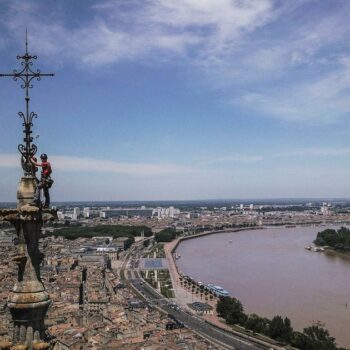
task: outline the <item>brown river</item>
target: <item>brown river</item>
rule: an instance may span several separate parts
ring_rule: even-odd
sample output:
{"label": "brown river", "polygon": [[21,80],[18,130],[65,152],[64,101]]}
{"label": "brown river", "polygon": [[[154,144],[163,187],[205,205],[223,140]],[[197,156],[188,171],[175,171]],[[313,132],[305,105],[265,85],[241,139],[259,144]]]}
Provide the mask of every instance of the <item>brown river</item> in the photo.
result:
{"label": "brown river", "polygon": [[327,227],[308,227],[286,228],[281,227],[266,229],[214,234],[194,239],[184,240],[176,250],[182,256],[177,261],[178,269],[198,281],[219,285],[241,301],[247,313],[252,313],[271,318],[276,315],[290,318],[294,329],[301,331],[304,327],[309,326],[318,321],[322,322],[336,340],[339,346],[350,346],[350,257],[328,252],[322,253],[308,251],[304,247],[312,243],[318,232]]}

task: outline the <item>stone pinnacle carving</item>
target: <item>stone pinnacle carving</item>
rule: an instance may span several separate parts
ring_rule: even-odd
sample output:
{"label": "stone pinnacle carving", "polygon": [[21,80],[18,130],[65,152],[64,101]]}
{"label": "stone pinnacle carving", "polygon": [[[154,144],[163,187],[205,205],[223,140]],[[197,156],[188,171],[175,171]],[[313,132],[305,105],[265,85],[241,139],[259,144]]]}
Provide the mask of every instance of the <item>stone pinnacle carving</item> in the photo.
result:
{"label": "stone pinnacle carving", "polygon": [[18,279],[8,298],[8,304],[14,323],[14,330],[11,341],[4,339],[0,341],[0,346],[14,346],[10,349],[49,349],[52,345],[47,335],[44,322],[45,316],[51,301],[41,281],[40,274],[40,264],[44,256],[39,250],[39,239],[43,223],[48,220],[57,219],[56,210],[42,209],[40,205],[33,205],[34,194],[37,184],[31,159],[35,154],[38,148],[33,143],[32,130],[33,120],[37,115],[33,112],[29,112],[29,89],[33,87],[32,83],[33,79],[39,80],[44,76],[53,76],[53,74],[43,74],[38,69],[35,73],[31,68],[36,57],[28,54],[28,43],[26,34],[26,53],[22,56],[17,56],[23,67],[20,71],[15,70],[10,74],[0,74],[0,76],[11,76],[16,82],[19,78],[23,83],[21,87],[25,90],[25,99],[26,109],[25,113],[20,112],[19,115],[23,120],[24,143],[19,145],[18,149],[21,155],[21,162],[24,173],[20,180],[17,195],[17,209],[0,209],[0,220],[11,222],[14,226],[18,237],[18,251],[14,259],[18,267]]}

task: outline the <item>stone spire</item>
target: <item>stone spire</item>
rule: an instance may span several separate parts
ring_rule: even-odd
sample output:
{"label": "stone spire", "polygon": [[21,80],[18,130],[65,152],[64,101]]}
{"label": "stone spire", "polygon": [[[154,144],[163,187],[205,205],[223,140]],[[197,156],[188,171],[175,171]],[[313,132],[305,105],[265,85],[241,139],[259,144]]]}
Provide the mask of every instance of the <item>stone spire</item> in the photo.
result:
{"label": "stone spire", "polygon": [[21,71],[14,70],[12,74],[0,74],[0,76],[11,76],[16,82],[19,78],[22,83],[21,87],[25,90],[25,101],[26,111],[18,113],[23,121],[24,142],[18,146],[21,157],[21,163],[23,170],[23,175],[20,179],[17,194],[17,209],[0,209],[0,220],[11,222],[15,228],[18,239],[18,250],[14,260],[18,267],[18,279],[9,295],[7,304],[11,313],[14,325],[14,330],[11,341],[4,339],[0,341],[1,348],[12,345],[12,349],[47,349],[51,348],[50,339],[47,333],[44,322],[45,316],[51,301],[41,281],[40,272],[40,265],[44,255],[39,250],[39,239],[43,223],[48,220],[56,219],[56,210],[44,209],[39,205],[33,204],[35,190],[37,185],[34,167],[30,160],[35,154],[38,148],[33,143],[32,130],[33,120],[37,115],[29,110],[29,89],[33,87],[32,83],[33,79],[39,80],[44,76],[53,76],[53,74],[43,74],[38,69],[35,73],[31,68],[36,57],[28,54],[28,44],[26,35],[26,53],[22,56],[17,56],[23,67]]}

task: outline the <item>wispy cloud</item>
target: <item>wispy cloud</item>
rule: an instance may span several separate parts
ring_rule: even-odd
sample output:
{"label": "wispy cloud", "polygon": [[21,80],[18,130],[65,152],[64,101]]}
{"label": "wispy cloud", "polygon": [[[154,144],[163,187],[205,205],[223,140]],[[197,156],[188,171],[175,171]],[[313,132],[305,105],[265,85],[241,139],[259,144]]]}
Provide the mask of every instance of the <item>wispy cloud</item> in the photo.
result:
{"label": "wispy cloud", "polygon": [[264,161],[274,160],[272,161],[281,160],[291,160],[294,158],[316,159],[326,157],[326,158],[333,157],[346,157],[350,156],[350,148],[331,148],[313,147],[311,148],[303,148],[291,149],[281,152],[276,152],[257,154],[222,154],[215,157],[214,156],[200,159],[196,162],[197,166],[205,167],[209,167],[214,164],[220,164],[221,171],[224,171],[226,166],[228,167],[232,164],[237,164],[237,163],[250,165],[256,163],[263,168],[265,165]]}
{"label": "wispy cloud", "polygon": [[[73,24],[68,22],[66,14],[61,10],[42,11],[45,5],[30,1],[17,1],[4,1],[4,10],[0,22],[8,34],[22,39],[24,33],[17,23],[30,23],[30,38],[35,50],[48,58],[68,60],[89,68],[126,61],[180,64],[192,66],[205,77],[207,85],[215,89],[222,89],[227,101],[263,116],[280,120],[314,124],[339,122],[349,115],[348,88],[350,81],[348,34],[350,30],[350,4],[346,2],[332,4],[310,0],[279,1],[267,0],[161,0],[129,1],[105,0],[97,3],[90,8],[86,4],[83,9],[90,14]],[[305,12],[310,13],[306,18]]]}
{"label": "wispy cloud", "polygon": [[[258,163],[265,160],[280,158],[306,157],[310,158],[325,157],[331,156],[336,157],[350,156],[350,148],[316,148],[307,148],[293,149],[278,153],[250,154],[239,153],[219,154],[216,156],[200,157],[194,159],[191,166],[174,163],[142,163],[122,162],[84,157],[76,157],[61,155],[54,155],[49,158],[55,171],[66,172],[99,172],[142,176],[176,174],[196,174],[205,169],[210,170],[212,164],[220,164],[221,169],[225,171],[225,166],[236,163],[247,164]],[[19,156],[14,154],[0,154],[0,168],[18,168],[20,165]]]}
{"label": "wispy cloud", "polygon": [[310,81],[295,82],[291,82],[291,86],[270,88],[264,92],[254,93],[248,93],[231,100],[235,104],[244,105],[249,109],[257,110],[272,117],[292,121],[300,121],[315,124],[329,124],[338,122],[350,115],[350,102],[349,97],[350,75],[350,58],[341,57],[334,61],[337,66],[337,68],[318,77]]}
{"label": "wispy cloud", "polygon": [[0,167],[5,168],[12,168],[19,167],[20,165],[20,161],[19,157],[11,154],[1,154],[0,157]]}
{"label": "wispy cloud", "polygon": [[338,157],[349,156],[350,154],[350,148],[308,148],[304,149],[297,149],[275,154],[274,157],[288,158],[293,157]]}
{"label": "wispy cloud", "polygon": [[[194,160],[192,166],[186,166],[179,164],[122,163],[108,160],[63,156],[50,156],[54,172],[55,184],[52,195],[55,200],[99,200],[182,199],[205,198],[254,198],[322,196],[348,196],[346,181],[350,169],[347,162],[343,162],[342,167],[329,167],[328,158],[333,157],[350,157],[350,148],[301,148],[288,150],[284,152],[259,155],[228,154],[217,157],[207,158],[206,162],[201,159]],[[20,167],[18,154],[0,154],[0,169],[4,185],[0,187],[0,195],[3,200],[13,200],[13,189],[16,185],[17,178],[13,176],[14,169],[19,173]],[[307,160],[308,167],[304,162],[300,162],[300,158]],[[312,162],[317,159],[324,160],[324,162]],[[239,163],[244,166],[232,166]],[[314,180],[317,173],[317,181]]]}
{"label": "wispy cloud", "polygon": [[[143,176],[159,175],[178,174],[192,174],[198,170],[194,167],[186,166],[178,164],[166,163],[125,163],[91,158],[63,156],[57,155],[59,156],[51,156],[50,161],[53,167],[54,171],[81,172],[101,172],[113,174],[124,174],[142,177]],[[10,154],[0,154],[0,167],[9,168],[19,167],[19,160],[18,156]]]}
{"label": "wispy cloud", "polygon": [[215,164],[219,164],[224,167],[225,165],[238,163],[249,164],[259,162],[263,160],[264,160],[264,156],[260,155],[256,155],[244,154],[234,153],[236,154],[232,154],[222,155],[222,154],[215,156],[207,157],[202,160],[200,159],[197,164],[201,166],[209,166]]}
{"label": "wispy cloud", "polygon": [[94,17],[88,21],[82,20],[79,26],[73,27],[68,26],[63,15],[52,10],[44,18],[37,3],[28,1],[24,4],[18,1],[8,2],[7,13],[0,20],[10,33],[22,38],[22,30],[18,26],[18,22],[30,23],[30,37],[36,38],[33,42],[34,47],[46,55],[62,55],[89,65],[99,65],[118,62],[122,60],[139,59],[161,60],[168,59],[177,60],[179,55],[193,59],[208,60],[218,58],[246,33],[251,32],[268,21],[274,13],[272,4],[272,0],[253,0],[249,2],[244,2],[237,0],[182,0],[128,1],[127,3],[113,0],[106,0],[94,5],[90,11],[94,11]]}

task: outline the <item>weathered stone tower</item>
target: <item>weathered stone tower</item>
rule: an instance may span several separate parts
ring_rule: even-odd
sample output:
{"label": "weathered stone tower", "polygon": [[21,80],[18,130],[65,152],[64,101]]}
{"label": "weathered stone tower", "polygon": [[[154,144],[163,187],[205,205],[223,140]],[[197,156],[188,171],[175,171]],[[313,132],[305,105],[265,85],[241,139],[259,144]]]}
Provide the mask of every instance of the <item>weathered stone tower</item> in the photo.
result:
{"label": "weathered stone tower", "polygon": [[50,340],[46,332],[44,321],[46,313],[51,302],[48,294],[45,290],[40,277],[40,265],[44,255],[39,250],[39,239],[43,223],[48,220],[56,219],[56,210],[43,209],[41,205],[34,202],[34,195],[37,184],[34,167],[31,160],[38,148],[33,143],[32,130],[31,130],[33,118],[37,116],[34,112],[29,112],[29,90],[32,86],[32,79],[40,80],[44,76],[53,76],[53,74],[43,74],[39,71],[35,72],[31,69],[32,63],[37,57],[28,55],[27,39],[26,42],[26,53],[22,56],[17,56],[23,67],[21,71],[14,70],[12,74],[0,74],[0,76],[9,76],[16,80],[20,79],[25,93],[26,109],[25,113],[19,112],[19,116],[23,119],[24,142],[18,146],[21,157],[21,162],[24,173],[20,180],[17,195],[17,209],[0,209],[0,220],[11,222],[15,228],[18,240],[18,251],[14,259],[18,267],[18,279],[8,297],[8,304],[14,324],[14,331],[10,339],[0,340],[0,349],[26,350],[51,348]]}

